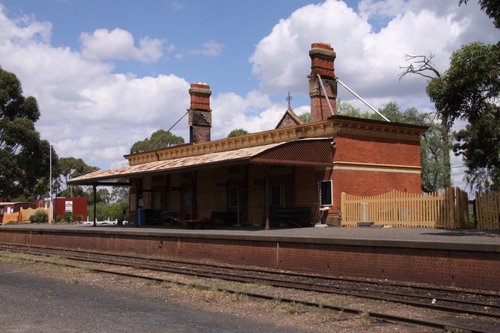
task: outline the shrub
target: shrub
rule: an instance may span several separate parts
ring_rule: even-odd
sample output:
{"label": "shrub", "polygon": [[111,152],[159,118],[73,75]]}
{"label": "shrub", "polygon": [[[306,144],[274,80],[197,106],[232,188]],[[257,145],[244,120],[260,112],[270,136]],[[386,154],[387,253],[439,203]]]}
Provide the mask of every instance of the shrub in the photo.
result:
{"label": "shrub", "polygon": [[71,223],[75,221],[75,217],[72,212],[65,212],[63,217],[63,221],[69,223]]}
{"label": "shrub", "polygon": [[30,217],[30,223],[47,223],[48,221],[48,217],[47,213],[43,210],[36,210],[34,214],[31,216]]}

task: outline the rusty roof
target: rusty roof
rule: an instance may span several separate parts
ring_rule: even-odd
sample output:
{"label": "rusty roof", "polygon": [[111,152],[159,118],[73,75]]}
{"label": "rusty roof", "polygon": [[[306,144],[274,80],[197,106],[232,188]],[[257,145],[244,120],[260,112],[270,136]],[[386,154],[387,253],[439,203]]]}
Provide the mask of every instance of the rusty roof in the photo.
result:
{"label": "rusty roof", "polygon": [[99,183],[112,181],[116,182],[136,176],[151,174],[186,170],[217,165],[243,163],[247,162],[266,164],[307,165],[325,165],[332,162],[332,149],[331,144],[332,138],[319,138],[317,139],[305,139],[286,142],[282,142],[240,149],[179,158],[152,162],[130,166],[121,167],[104,170],[100,170],[72,179],[68,183],[74,185],[99,185]]}

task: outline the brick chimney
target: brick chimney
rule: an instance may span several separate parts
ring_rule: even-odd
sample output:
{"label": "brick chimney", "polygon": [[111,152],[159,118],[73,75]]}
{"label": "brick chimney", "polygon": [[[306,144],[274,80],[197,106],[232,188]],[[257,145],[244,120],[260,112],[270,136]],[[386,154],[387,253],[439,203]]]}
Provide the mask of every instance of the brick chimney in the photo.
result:
{"label": "brick chimney", "polygon": [[336,55],[330,44],[322,42],[323,43],[313,43],[309,52],[309,55],[311,59],[311,72],[309,76],[309,90],[311,110],[311,122],[325,120],[332,115],[317,75],[320,75],[324,86],[327,92],[327,97],[329,100],[335,115],[336,111],[337,81],[335,81],[334,62]]}
{"label": "brick chimney", "polygon": [[208,84],[199,82],[200,83],[192,83],[189,90],[190,98],[189,118],[190,136],[190,143],[196,143],[209,142],[211,139],[211,132],[212,116],[210,106],[210,99],[211,91]]}

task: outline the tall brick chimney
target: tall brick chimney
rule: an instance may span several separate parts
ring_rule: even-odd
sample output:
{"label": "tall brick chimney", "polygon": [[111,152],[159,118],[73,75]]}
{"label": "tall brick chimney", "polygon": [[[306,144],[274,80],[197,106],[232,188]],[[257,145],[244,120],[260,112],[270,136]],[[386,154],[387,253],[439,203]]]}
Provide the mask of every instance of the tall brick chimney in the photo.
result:
{"label": "tall brick chimney", "polygon": [[210,106],[210,99],[211,91],[208,84],[199,82],[200,83],[192,83],[189,90],[190,98],[189,118],[190,136],[190,143],[196,143],[209,142],[211,139],[211,132],[212,116]]}
{"label": "tall brick chimney", "polygon": [[335,81],[334,62],[336,55],[330,44],[321,42],[323,43],[313,43],[309,52],[309,55],[311,59],[311,72],[309,76],[309,90],[311,110],[311,122],[325,120],[332,115],[317,75],[319,74],[321,78],[334,113],[336,113],[337,82]]}

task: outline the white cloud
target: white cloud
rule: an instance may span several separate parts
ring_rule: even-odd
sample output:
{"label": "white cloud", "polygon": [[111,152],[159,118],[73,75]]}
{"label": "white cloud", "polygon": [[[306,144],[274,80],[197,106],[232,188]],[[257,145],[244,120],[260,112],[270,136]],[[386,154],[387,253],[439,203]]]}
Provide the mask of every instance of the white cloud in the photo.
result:
{"label": "white cloud", "polygon": [[[66,47],[55,47],[50,44],[51,24],[25,20],[21,24],[16,20],[9,19],[0,7],[0,56],[2,68],[15,73],[21,81],[25,96],[33,96],[37,98],[41,112],[41,117],[36,126],[44,138],[50,140],[60,157],[71,156],[83,158],[87,163],[103,167],[120,164],[133,143],[146,137],[159,128],[167,128],[184,114],[189,101],[187,81],[174,75],[149,76],[140,78],[130,75],[112,73],[113,66],[91,57],[85,56]],[[120,47],[115,45],[114,52],[107,53],[109,57],[120,55]],[[148,50],[149,40],[143,40],[142,50]],[[186,129],[175,133],[186,137]]]}
{"label": "white cloud", "polygon": [[[328,0],[319,4],[306,6],[296,10],[290,17],[281,20],[273,27],[272,31],[257,44],[254,54],[250,58],[253,72],[259,80],[261,88],[265,91],[276,92],[290,91],[305,94],[307,90],[306,76],[309,72],[310,62],[307,53],[312,42],[326,41],[331,43],[337,54],[335,65],[337,75],[362,96],[368,98],[390,98],[402,100],[416,95],[425,99],[425,81],[419,77],[408,77],[399,82],[400,66],[405,65],[404,54],[425,54],[433,53],[436,66],[442,71],[446,69],[451,53],[463,44],[477,39],[490,41],[498,32],[476,5],[469,4],[467,8],[459,7],[457,3],[427,0],[403,1],[394,0],[378,1],[360,1],[358,13],[344,2]],[[389,17],[385,25],[375,29],[370,20],[383,14]],[[350,97],[343,89],[339,88],[342,97]],[[482,31],[472,36],[469,31]]]}
{"label": "white cloud", "polygon": [[394,17],[404,11],[405,1],[401,0],[387,0],[383,1],[377,0],[363,0],[359,2],[358,7],[360,14],[363,18],[384,17]]}
{"label": "white cloud", "polygon": [[[397,101],[404,108],[412,105],[427,112],[432,106],[425,95],[425,80],[416,77],[397,80],[406,53],[417,54],[435,53],[435,64],[443,71],[447,66],[451,52],[466,42],[474,40],[498,41],[498,32],[475,4],[459,7],[454,1],[412,0],[361,1],[359,8],[350,8],[343,2],[329,0],[322,3],[299,8],[288,17],[277,22],[268,35],[261,39],[250,59],[253,72],[259,82],[259,87],[242,96],[232,92],[219,92],[212,96],[213,123],[212,138],[223,138],[234,128],[243,128],[250,132],[273,129],[286,109],[286,103],[274,103],[270,96],[277,94],[284,96],[289,90],[297,100],[307,100],[307,78],[310,68],[309,49],[312,42],[329,41],[337,52],[336,74],[352,88],[377,108],[392,100]],[[52,24],[28,18],[12,19],[7,17],[0,5],[0,56],[2,68],[16,73],[22,83],[25,94],[36,96],[43,116],[36,125],[43,137],[54,144],[59,155],[81,157],[88,163],[101,167],[116,166],[123,163],[123,156],[134,142],[142,140],[159,128],[167,129],[184,114],[189,104],[188,81],[174,74],[138,77],[133,74],[114,73],[113,60],[125,59],[146,62],[156,61],[166,53],[177,59],[186,54],[205,56],[219,56],[225,46],[216,40],[209,40],[192,52],[185,53],[163,41],[146,37],[136,41],[130,32],[118,28],[111,30],[103,29],[81,34],[82,52],[65,47],[51,46]],[[188,138],[187,119],[173,130],[174,134]],[[340,98],[346,101],[355,101],[351,95],[339,86]],[[293,105],[297,115],[309,109],[308,105]],[[218,87],[212,86],[214,92]]]}
{"label": "white cloud", "polygon": [[0,24],[0,40],[4,40],[8,38],[14,40],[17,44],[22,44],[36,40],[46,43],[50,40],[52,26],[50,22],[38,22],[27,16],[20,17],[13,20],[10,19],[3,14],[4,8],[2,4],[0,4]]}
{"label": "white cloud", "polygon": [[[208,40],[200,45],[198,48],[190,50],[188,54],[195,56],[199,56],[199,55],[207,57],[214,57],[220,55],[224,47],[224,45],[220,43],[215,40]],[[178,53],[176,56],[179,58],[183,57],[182,53]]]}
{"label": "white cloud", "polygon": [[214,111],[213,120],[213,137],[218,138],[227,137],[230,131],[241,127],[249,132],[256,132],[261,130],[274,128],[286,109],[286,107],[273,104],[268,95],[257,91],[251,91],[244,97],[231,92],[219,94],[212,99],[211,107]]}
{"label": "white cloud", "polygon": [[134,38],[130,32],[119,28],[116,28],[110,31],[106,29],[97,29],[92,34],[86,33],[82,33],[80,37],[82,45],[82,56],[91,60],[119,60],[132,59],[147,63],[156,61],[162,57],[162,41],[158,39],[152,39],[148,37],[141,38],[139,42],[139,47],[134,46]]}
{"label": "white cloud", "polygon": [[201,49],[201,54],[205,56],[215,56],[219,55],[222,51],[224,45],[214,40],[210,40],[202,44]]}

